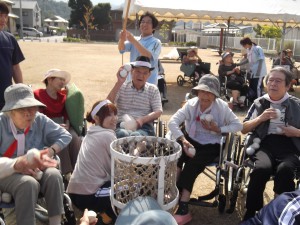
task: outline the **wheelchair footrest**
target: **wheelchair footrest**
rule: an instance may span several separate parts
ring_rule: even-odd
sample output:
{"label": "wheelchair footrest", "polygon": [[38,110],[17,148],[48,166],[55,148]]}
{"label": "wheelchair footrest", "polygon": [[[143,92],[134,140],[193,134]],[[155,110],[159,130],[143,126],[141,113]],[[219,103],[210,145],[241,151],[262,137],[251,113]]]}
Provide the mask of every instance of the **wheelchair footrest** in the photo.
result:
{"label": "wheelchair footrest", "polygon": [[204,201],[212,199],[218,195],[219,193],[220,192],[216,189],[214,190],[210,193],[206,195],[202,196],[199,196],[197,200],[200,201]]}
{"label": "wheelchair footrest", "polygon": [[207,207],[217,207],[218,205],[218,201],[214,200],[216,201],[212,202],[200,201],[199,200],[195,198],[191,198],[189,202],[188,203],[188,204],[193,205]]}

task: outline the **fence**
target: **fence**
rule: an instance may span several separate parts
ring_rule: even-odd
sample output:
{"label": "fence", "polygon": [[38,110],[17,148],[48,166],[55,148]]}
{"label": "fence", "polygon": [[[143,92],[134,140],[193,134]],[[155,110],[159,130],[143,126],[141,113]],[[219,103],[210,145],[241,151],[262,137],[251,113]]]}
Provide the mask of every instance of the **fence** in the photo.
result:
{"label": "fence", "polygon": [[[192,41],[197,42],[197,45],[201,48],[219,48],[220,44],[220,36],[204,36],[192,34],[185,34],[186,36],[185,38],[186,42]],[[263,48],[264,52],[270,54],[277,54],[278,50],[281,49],[281,41],[279,38],[278,40],[271,38],[251,38],[251,40]],[[242,49],[240,43],[241,37],[226,37],[225,45],[224,49],[238,50]],[[300,40],[294,39],[285,39],[284,43],[284,47],[288,45],[290,49],[294,51],[294,57],[299,58],[300,58]]]}

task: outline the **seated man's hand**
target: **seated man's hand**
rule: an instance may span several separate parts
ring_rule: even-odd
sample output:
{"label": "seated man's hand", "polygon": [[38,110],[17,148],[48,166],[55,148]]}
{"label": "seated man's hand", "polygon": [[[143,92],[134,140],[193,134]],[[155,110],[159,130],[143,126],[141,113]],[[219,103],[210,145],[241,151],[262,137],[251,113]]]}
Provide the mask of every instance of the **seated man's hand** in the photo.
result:
{"label": "seated man's hand", "polygon": [[282,132],[281,134],[286,136],[289,137],[300,137],[300,130],[292,126],[280,126],[281,130],[282,128]]}

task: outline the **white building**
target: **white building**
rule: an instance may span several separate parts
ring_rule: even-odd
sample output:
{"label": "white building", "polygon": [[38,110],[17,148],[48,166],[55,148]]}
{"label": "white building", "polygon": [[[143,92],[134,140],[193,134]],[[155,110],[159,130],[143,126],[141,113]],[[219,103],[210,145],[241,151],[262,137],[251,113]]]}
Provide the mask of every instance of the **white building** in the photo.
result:
{"label": "white building", "polygon": [[[33,27],[39,29],[41,26],[41,10],[39,6],[38,5],[37,1],[30,1],[22,0],[21,7],[22,5],[22,13],[23,23],[23,27]],[[15,14],[20,17],[20,1],[18,0],[14,0],[14,4],[15,3],[12,8],[14,14]],[[17,24],[20,25],[20,19],[17,19]]]}

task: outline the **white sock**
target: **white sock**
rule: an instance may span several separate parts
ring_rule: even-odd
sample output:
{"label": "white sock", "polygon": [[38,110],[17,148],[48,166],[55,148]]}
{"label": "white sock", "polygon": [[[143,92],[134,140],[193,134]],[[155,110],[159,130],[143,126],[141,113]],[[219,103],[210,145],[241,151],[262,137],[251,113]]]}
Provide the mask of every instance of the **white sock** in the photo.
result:
{"label": "white sock", "polygon": [[61,225],[61,215],[59,215],[55,216],[49,217],[49,225]]}

